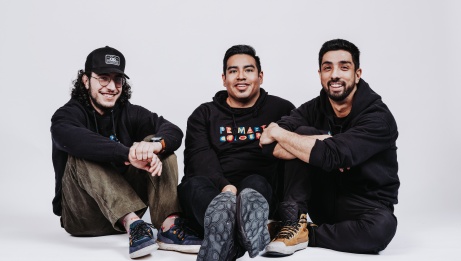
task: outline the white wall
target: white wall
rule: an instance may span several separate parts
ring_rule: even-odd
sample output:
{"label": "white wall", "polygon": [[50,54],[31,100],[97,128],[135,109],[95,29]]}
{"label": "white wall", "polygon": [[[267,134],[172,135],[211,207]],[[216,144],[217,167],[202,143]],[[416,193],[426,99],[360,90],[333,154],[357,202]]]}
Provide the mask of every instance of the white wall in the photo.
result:
{"label": "white wall", "polygon": [[[12,218],[33,213],[57,225],[51,211],[51,202],[54,192],[54,176],[51,159],[50,118],[54,111],[68,100],[72,81],[84,64],[87,54],[94,49],[107,45],[117,48],[125,55],[127,62],[126,73],[132,78],[133,92],[132,101],[160,114],[178,125],[185,131],[187,117],[199,104],[210,100],[216,91],[223,89],[221,81],[222,61],[225,50],[236,43],[253,45],[261,59],[265,77],[263,87],[270,93],[290,100],[297,106],[319,94],[320,86],[317,71],[317,56],[322,43],[333,38],[344,38],[356,44],[362,52],[361,61],[364,79],[381,95],[394,114],[399,127],[398,152],[401,178],[400,203],[396,208],[396,215],[403,220],[410,220],[419,214],[432,213],[438,220],[461,210],[458,201],[461,197],[459,168],[461,139],[460,119],[457,102],[461,96],[459,79],[461,68],[460,1],[276,1],[86,1],[11,1],[1,0],[0,5],[0,81],[2,101],[0,105],[0,144],[1,148],[0,205],[2,213],[10,213]],[[178,152],[182,171],[183,146]]]}

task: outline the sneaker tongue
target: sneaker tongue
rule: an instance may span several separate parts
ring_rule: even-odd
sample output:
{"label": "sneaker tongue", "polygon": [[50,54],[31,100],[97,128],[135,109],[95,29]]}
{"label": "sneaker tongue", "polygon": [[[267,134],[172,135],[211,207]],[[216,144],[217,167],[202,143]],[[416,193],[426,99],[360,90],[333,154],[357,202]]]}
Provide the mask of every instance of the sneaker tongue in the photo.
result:
{"label": "sneaker tongue", "polygon": [[174,225],[178,226],[182,224],[183,223],[184,223],[180,217],[176,217],[178,218],[175,218],[174,223]]}
{"label": "sneaker tongue", "polygon": [[139,224],[145,221],[142,220],[138,220],[136,221],[131,224],[130,225],[130,230],[137,226]]}

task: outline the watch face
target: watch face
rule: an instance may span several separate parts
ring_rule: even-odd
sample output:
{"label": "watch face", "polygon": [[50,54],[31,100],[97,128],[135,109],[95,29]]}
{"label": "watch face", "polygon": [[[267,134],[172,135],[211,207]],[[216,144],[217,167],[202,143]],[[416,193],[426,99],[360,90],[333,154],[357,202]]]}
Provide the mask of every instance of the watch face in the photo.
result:
{"label": "watch face", "polygon": [[161,137],[154,137],[150,139],[152,140],[150,141],[155,142],[159,142],[164,139]]}

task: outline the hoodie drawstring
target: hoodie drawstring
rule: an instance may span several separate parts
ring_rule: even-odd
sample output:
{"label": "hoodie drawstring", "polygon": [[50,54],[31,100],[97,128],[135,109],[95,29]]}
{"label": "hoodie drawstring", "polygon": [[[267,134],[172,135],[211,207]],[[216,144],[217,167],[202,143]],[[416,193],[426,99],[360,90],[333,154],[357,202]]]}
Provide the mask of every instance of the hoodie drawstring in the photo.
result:
{"label": "hoodie drawstring", "polygon": [[[115,119],[114,114],[112,109],[111,112],[111,116],[112,130],[113,134],[110,135],[109,138],[114,141],[119,142],[119,140],[118,140],[115,128]],[[94,121],[95,121],[96,132],[99,134],[99,129],[96,116],[95,110],[93,110]]]}
{"label": "hoodie drawstring", "polygon": [[96,131],[99,135],[99,131],[96,115],[95,110],[92,111],[93,113],[95,123]]}
{"label": "hoodie drawstring", "polygon": [[237,124],[236,122],[234,113],[232,113],[233,123],[234,126],[233,129],[232,133],[234,137],[236,137],[236,133],[238,133],[238,129]]}

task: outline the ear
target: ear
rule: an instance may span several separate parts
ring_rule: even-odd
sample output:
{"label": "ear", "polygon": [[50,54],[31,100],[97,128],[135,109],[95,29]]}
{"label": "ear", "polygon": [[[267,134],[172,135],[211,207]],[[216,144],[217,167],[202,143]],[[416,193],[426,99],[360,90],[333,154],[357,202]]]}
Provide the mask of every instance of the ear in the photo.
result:
{"label": "ear", "polygon": [[263,83],[263,72],[262,70],[259,74],[260,85],[264,84]]}
{"label": "ear", "polygon": [[82,77],[82,81],[84,85],[87,90],[89,89],[89,79],[87,75],[85,73]]}
{"label": "ear", "polygon": [[356,77],[356,83],[357,85],[361,77],[362,71],[362,69],[360,68],[358,69],[357,69],[355,73]]}
{"label": "ear", "polygon": [[225,83],[226,77],[224,73],[222,75],[223,86],[226,87]]}

